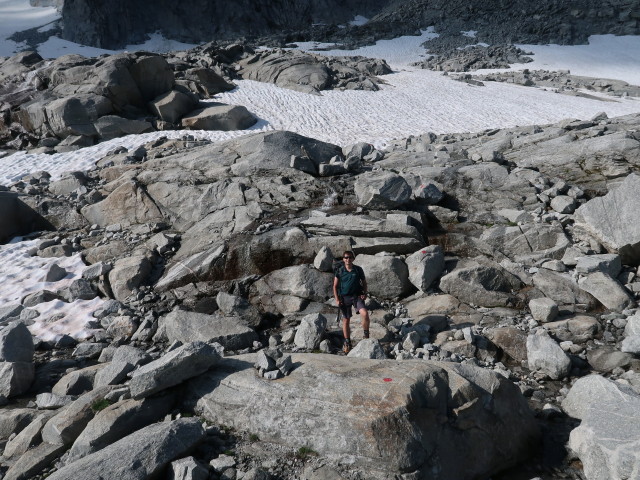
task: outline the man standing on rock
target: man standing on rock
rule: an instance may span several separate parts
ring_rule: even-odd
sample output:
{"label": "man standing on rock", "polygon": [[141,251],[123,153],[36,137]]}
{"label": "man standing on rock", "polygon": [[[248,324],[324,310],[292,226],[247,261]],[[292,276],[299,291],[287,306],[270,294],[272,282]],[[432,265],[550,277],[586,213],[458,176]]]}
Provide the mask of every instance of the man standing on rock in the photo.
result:
{"label": "man standing on rock", "polygon": [[363,269],[353,263],[355,255],[352,251],[344,251],[343,258],[344,265],[339,267],[335,272],[334,277],[333,291],[335,300],[341,311],[344,319],[343,324],[343,329],[344,341],[343,350],[346,354],[351,350],[350,327],[350,319],[352,315],[352,306],[354,306],[361,316],[363,329],[364,333],[363,338],[369,338],[369,327],[370,321],[368,313],[364,303],[367,293],[367,284]]}

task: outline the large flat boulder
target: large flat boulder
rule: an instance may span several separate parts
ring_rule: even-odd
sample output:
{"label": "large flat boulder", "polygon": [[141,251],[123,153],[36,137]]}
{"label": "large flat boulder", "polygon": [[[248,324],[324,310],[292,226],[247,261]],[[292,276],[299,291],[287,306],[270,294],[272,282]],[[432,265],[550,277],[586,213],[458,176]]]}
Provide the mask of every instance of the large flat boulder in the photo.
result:
{"label": "large flat boulder", "polygon": [[568,415],[581,420],[581,424],[570,432],[569,445],[583,463],[585,477],[589,480],[622,479],[635,479],[640,468],[640,452],[637,447],[638,439],[640,435],[640,395],[629,387],[607,379],[599,375],[590,375],[577,380],[562,403],[562,407]]}
{"label": "large flat boulder", "polygon": [[257,376],[253,367],[255,354],[223,359],[217,369],[191,381],[188,395],[199,414],[211,421],[254,433],[262,439],[295,447],[306,445],[321,454],[353,462],[353,466],[366,466],[368,471],[379,471],[390,475],[415,471],[418,478],[431,478],[432,471],[438,471],[438,478],[444,480],[461,480],[486,477],[526,456],[538,437],[537,427],[526,402],[516,387],[500,375],[474,367],[450,363],[380,360],[311,354],[295,354],[292,359],[296,368],[283,380],[270,381]]}

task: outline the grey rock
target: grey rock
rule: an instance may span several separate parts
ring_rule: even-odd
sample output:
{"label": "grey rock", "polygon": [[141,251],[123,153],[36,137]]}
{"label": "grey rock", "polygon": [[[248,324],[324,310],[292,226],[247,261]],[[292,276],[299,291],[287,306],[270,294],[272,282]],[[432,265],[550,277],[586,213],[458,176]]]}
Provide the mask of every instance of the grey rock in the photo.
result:
{"label": "grey rock", "polygon": [[71,303],[77,300],[90,300],[98,296],[90,282],[86,279],[80,278],[72,281],[69,286],[62,289],[57,292],[66,302]]}
{"label": "grey rock", "polygon": [[27,451],[8,469],[2,480],[28,480],[33,478],[40,473],[64,453],[67,448],[63,445],[54,445],[43,442],[34,448]]}
{"label": "grey rock", "polygon": [[596,305],[596,301],[592,295],[581,289],[575,281],[568,274],[558,273],[545,269],[540,269],[533,277],[533,285],[543,293],[546,297],[555,301],[559,306],[564,305],[583,304],[588,308],[592,308]]}
{"label": "grey rock", "polygon": [[210,315],[176,309],[165,316],[162,321],[169,341],[179,341],[185,343],[197,341],[206,342],[217,342],[227,349],[232,350],[238,350],[252,346],[254,341],[259,340],[256,333],[241,317],[229,317],[218,315]]}
{"label": "grey rock", "polygon": [[[582,462],[586,479],[622,478],[632,478],[640,463],[636,442],[640,431],[640,424],[636,413],[640,407],[640,396],[630,388],[597,375],[590,375],[577,380],[562,403],[562,407],[569,416],[582,420],[580,425],[571,431],[568,445]],[[616,415],[603,415],[603,412],[616,412]]]}
{"label": "grey rock", "polygon": [[64,375],[52,388],[51,393],[58,395],[80,395],[92,390],[95,377],[98,371],[105,367],[102,365],[96,365],[73,371]]}
{"label": "grey rock", "polygon": [[625,337],[623,340],[620,348],[622,352],[631,353],[636,355],[640,353],[640,315],[637,314],[627,318],[627,323],[624,332]]}
{"label": "grey rock", "polygon": [[206,277],[217,269],[224,261],[226,248],[224,244],[216,245],[204,251],[196,253],[175,263],[167,268],[162,278],[156,283],[155,288],[161,291],[180,286],[191,281]]}
{"label": "grey rock", "polygon": [[98,136],[103,140],[109,140],[127,135],[140,134],[153,131],[153,125],[145,120],[128,119],[114,115],[106,115],[95,121],[94,126]]}
{"label": "grey rock", "polygon": [[54,263],[49,268],[45,274],[44,282],[56,282],[63,279],[67,275],[67,271],[65,269]]}
{"label": "grey rock", "polygon": [[69,445],[74,442],[95,414],[94,407],[97,403],[103,401],[105,397],[110,391],[111,387],[101,387],[82,395],[76,400],[60,411],[48,421],[43,428],[42,433],[42,440],[47,443],[55,445]]}
{"label": "grey rock", "polygon": [[560,225],[553,225],[529,223],[524,225],[514,226],[495,226],[485,230],[479,238],[515,262],[529,264],[541,259],[553,258],[560,259],[571,243]]}
{"label": "grey rock", "polygon": [[[330,355],[296,354],[292,358],[298,366],[284,381],[265,382],[254,374],[253,355],[225,358],[219,368],[191,381],[189,396],[195,404],[197,413],[212,421],[255,433],[264,441],[274,440],[296,448],[305,444],[321,455],[329,455],[335,458],[350,458],[354,469],[363,464],[389,474],[420,469],[425,476],[434,465],[423,465],[426,453],[425,444],[398,432],[398,423],[419,433],[421,438],[438,451],[438,467],[443,478],[469,478],[486,475],[494,463],[503,461],[505,452],[486,447],[500,438],[501,446],[509,449],[510,455],[525,455],[530,441],[535,441],[537,434],[534,420],[518,390],[506,379],[497,374],[471,366],[421,361],[398,362],[391,360],[352,358]],[[475,449],[474,461],[466,461],[450,450],[454,446]],[[474,398],[489,394],[495,398],[490,407]],[[425,415],[435,418],[451,416],[450,422],[424,422]],[[311,411],[323,420],[304,427]],[[399,410],[410,413],[399,418],[392,415]],[[390,416],[397,419],[389,424],[379,421]],[[376,409],[364,408],[371,401],[377,405]],[[481,440],[470,432],[484,432]],[[443,443],[445,438],[450,439],[451,445]],[[413,372],[409,378],[406,374],[408,368]],[[445,402],[455,402],[445,409]],[[496,416],[504,420],[496,423]],[[415,418],[411,412],[420,412]]]}
{"label": "grey rock", "polygon": [[14,459],[24,454],[30,448],[37,445],[41,442],[41,431],[45,424],[56,412],[41,412],[22,430],[12,439],[7,442],[4,449],[3,456],[9,459]]}
{"label": "grey rock", "polygon": [[152,270],[151,255],[145,253],[118,259],[113,268],[109,273],[109,280],[115,299],[122,301],[126,299],[132,292],[136,288],[146,281]]}
{"label": "grey rock", "polygon": [[0,243],[4,243],[16,236],[26,234],[38,230],[44,230],[52,228],[51,224],[46,220],[31,207],[27,205],[24,201],[26,197],[15,193],[2,191],[0,194]]}
{"label": "grey rock", "polygon": [[125,361],[111,361],[96,373],[94,381],[94,387],[101,387],[109,385],[114,385],[122,383],[126,378],[128,373],[129,373],[136,368],[132,364]]}
{"label": "grey rock", "polygon": [[572,214],[575,210],[577,206],[575,199],[569,196],[565,195],[558,195],[551,200],[550,205],[553,210],[559,213],[564,214]]}
{"label": "grey rock", "polygon": [[163,94],[156,98],[149,104],[150,110],[162,120],[175,124],[186,114],[194,110],[198,103],[190,96],[176,90]]}
{"label": "grey rock", "polygon": [[104,343],[96,342],[87,342],[83,343],[80,343],[74,350],[72,354],[75,358],[76,357],[97,358],[105,347],[108,346]]}
{"label": "grey rock", "polygon": [[587,359],[592,368],[597,372],[604,373],[609,373],[618,368],[628,368],[631,364],[634,357],[632,354],[622,352],[616,349],[604,347],[593,350],[587,351]]}
{"label": "grey rock", "polygon": [[622,264],[620,256],[616,254],[602,254],[598,255],[581,256],[577,258],[575,267],[577,272],[583,274],[587,274],[597,272],[601,272],[607,274],[611,277],[616,278],[620,273],[622,269]]}
{"label": "grey rock", "polygon": [[216,472],[221,473],[226,469],[235,467],[236,462],[233,456],[225,454],[220,454],[218,457],[210,461],[209,465],[210,464]]}
{"label": "grey rock", "polygon": [[213,346],[200,342],[192,342],[175,349],[157,360],[147,364],[134,372],[131,379],[130,388],[132,397],[139,399],[181,383],[206,371],[220,361],[220,355]]}
{"label": "grey rock", "polygon": [[85,268],[82,273],[82,278],[89,280],[93,280],[97,279],[101,276],[106,274],[110,271],[112,267],[110,264],[102,262],[97,262]]}
{"label": "grey rock", "polygon": [[506,306],[514,301],[513,290],[517,291],[521,286],[520,280],[497,264],[480,257],[471,260],[463,259],[458,262],[454,270],[442,277],[440,281],[441,290],[454,296],[463,302],[486,307],[497,306]]}
{"label": "grey rock", "polygon": [[42,410],[51,409],[58,409],[63,407],[69,404],[75,400],[75,397],[68,395],[59,395],[52,393],[41,393],[36,396],[36,404],[38,408]]}
{"label": "grey rock", "polygon": [[557,316],[559,311],[557,303],[549,298],[544,297],[542,298],[536,298],[529,301],[529,309],[532,315],[535,320],[544,323],[553,321]]}
{"label": "grey rock", "polygon": [[15,409],[4,409],[0,410],[0,440],[5,441],[9,438],[11,434],[16,433],[16,434],[23,430],[38,414],[37,410],[29,408],[17,408]]}
{"label": "grey rock", "polygon": [[632,296],[616,279],[611,277],[605,273],[599,272],[594,272],[579,280],[578,284],[580,288],[589,293],[599,301],[607,308],[613,311],[621,312],[628,307],[635,304]]}
{"label": "grey rock", "polygon": [[34,380],[35,368],[33,362],[0,362],[0,400],[10,398],[25,393],[29,388]]}
{"label": "grey rock", "polygon": [[5,324],[8,322],[16,320],[19,316],[21,312],[24,308],[21,304],[15,304],[13,305],[9,305],[0,307],[0,324]]}
{"label": "grey rock", "polygon": [[284,295],[289,295],[314,301],[323,302],[331,295],[331,290],[333,282],[333,276],[328,273],[320,272],[311,266],[306,264],[279,269],[266,275],[255,283],[255,287],[257,292],[262,295],[271,295],[275,294]]}
{"label": "grey rock", "polygon": [[0,362],[23,362],[27,363],[32,362],[35,350],[31,333],[26,326],[24,322],[19,321],[17,322],[12,322],[8,325],[0,330]]}
{"label": "grey rock", "polygon": [[163,220],[163,216],[158,207],[144,190],[139,185],[132,181],[128,181],[120,185],[107,196],[107,198],[97,203],[86,206],[81,209],[82,214],[90,224],[96,224],[103,227],[113,224],[121,224],[125,226],[144,223],[151,223],[158,222]]}
{"label": "grey rock", "polygon": [[423,292],[428,290],[431,285],[440,277],[445,267],[444,255],[440,246],[435,245],[428,246],[418,251],[407,257],[405,261],[409,271],[409,279],[414,286]]}
{"label": "grey rock", "polygon": [[322,177],[334,176],[346,174],[347,170],[345,164],[339,163],[321,163],[318,168],[318,174]]}
{"label": "grey rock", "polygon": [[129,399],[120,401],[97,412],[95,416],[88,424],[72,445],[67,462],[70,463],[108,446],[126,436],[161,419],[169,412],[173,405],[172,398],[167,396],[140,400]]}
{"label": "grey rock", "polygon": [[257,308],[250,304],[248,300],[245,298],[223,292],[219,292],[216,298],[216,302],[222,312],[226,315],[232,317],[232,316],[241,317],[251,327],[258,327],[261,321],[261,316]]}
{"label": "grey rock", "polygon": [[528,335],[526,344],[528,365],[531,370],[538,371],[547,375],[553,379],[560,379],[565,377],[569,374],[571,367],[571,361],[556,342],[552,339],[544,329],[540,329]]}
{"label": "grey rock", "polygon": [[352,357],[372,359],[386,359],[387,357],[382,347],[377,339],[364,339],[359,341],[355,347],[347,354],[348,357]]}
{"label": "grey rock", "polygon": [[521,364],[527,361],[527,333],[513,327],[498,327],[485,330],[484,333],[488,339],[507,354],[512,359],[518,364]]}
{"label": "grey rock", "polygon": [[559,341],[570,341],[577,344],[581,344],[596,337],[600,330],[599,322],[593,317],[585,315],[577,315],[561,320],[547,323],[543,326]]}
{"label": "grey rock", "polygon": [[122,315],[114,318],[113,320],[109,322],[106,331],[107,336],[116,339],[130,339],[138,329],[138,321],[131,317],[126,315]]}
{"label": "grey rock", "polygon": [[59,180],[50,183],[48,187],[49,191],[56,195],[68,195],[86,185],[87,183],[87,178],[83,172],[71,172]]}
{"label": "grey rock", "polygon": [[295,345],[301,348],[310,349],[317,349],[324,336],[327,326],[327,320],[325,316],[321,314],[310,314],[303,317],[299,326],[298,326],[294,340]]}
{"label": "grey rock", "polygon": [[292,371],[294,367],[293,362],[291,355],[283,355],[282,357],[278,358],[276,362],[276,366],[281,373],[286,376]]}
{"label": "grey rock", "polygon": [[129,66],[129,71],[133,80],[137,85],[144,100],[148,101],[172,89],[175,81],[173,70],[164,57],[160,55],[152,55],[148,54],[136,59],[135,63]]}
{"label": "grey rock", "polygon": [[335,255],[334,255],[329,247],[323,246],[318,252],[314,260],[314,267],[319,270],[323,272],[331,272]]}
{"label": "grey rock", "polygon": [[240,61],[242,78],[273,83],[283,88],[288,88],[306,93],[315,93],[326,88],[329,84],[330,74],[327,68],[314,57],[298,51],[289,51],[275,50],[256,54]]}
{"label": "grey rock", "polygon": [[219,104],[194,111],[183,117],[181,123],[184,128],[198,130],[219,130],[224,131],[243,130],[248,128],[255,124],[258,120],[243,106],[235,106]]}
{"label": "grey rock", "polygon": [[401,206],[409,201],[411,196],[411,188],[402,176],[389,172],[373,172],[360,175],[353,186],[358,204],[364,207],[372,209],[392,209]]}
{"label": "grey rock", "polygon": [[41,303],[45,303],[54,300],[62,300],[61,296],[55,293],[48,290],[43,290],[41,291],[32,293],[27,295],[22,301],[23,307],[33,307]]}
{"label": "grey rock", "polygon": [[638,230],[638,215],[640,215],[640,204],[636,193],[640,185],[640,176],[631,173],[619,185],[604,196],[592,199],[580,207],[575,213],[576,229],[582,229],[586,234],[595,238],[611,252],[620,254],[623,264],[637,265],[640,261],[640,246]]}
{"label": "grey rock", "polygon": [[290,167],[312,175],[318,175],[318,168],[311,159],[305,156],[303,157],[295,155],[291,155],[291,160],[289,165]]}
{"label": "grey rock", "polygon": [[80,94],[75,96],[57,99],[45,105],[44,109],[47,120],[47,125],[56,136],[63,138],[72,135],[96,135],[96,130],[94,124],[101,116],[110,114],[113,110],[113,105],[106,97],[98,95],[86,94]]}
{"label": "grey rock", "polygon": [[189,418],[155,424],[141,429],[101,450],[63,467],[48,477],[52,480],[63,480],[71,478],[78,480],[92,480],[102,475],[123,480],[143,480],[160,474],[170,462],[183,456],[201,441],[205,434],[203,427],[197,419]]}
{"label": "grey rock", "polygon": [[409,280],[409,272],[406,263],[400,258],[394,256],[382,254],[376,255],[358,255],[356,261],[357,265],[361,266],[365,274],[369,292],[377,297],[391,299],[398,299],[411,293],[414,288]]}
{"label": "grey rock", "polygon": [[254,365],[256,369],[261,370],[267,371],[275,369],[276,365],[275,360],[266,354],[265,350],[260,350],[257,354],[256,361]]}
{"label": "grey rock", "polygon": [[[207,480],[209,477],[209,472],[207,468],[193,457],[189,457],[171,462],[171,469],[169,475],[169,480]],[[246,476],[242,478],[246,478]]]}

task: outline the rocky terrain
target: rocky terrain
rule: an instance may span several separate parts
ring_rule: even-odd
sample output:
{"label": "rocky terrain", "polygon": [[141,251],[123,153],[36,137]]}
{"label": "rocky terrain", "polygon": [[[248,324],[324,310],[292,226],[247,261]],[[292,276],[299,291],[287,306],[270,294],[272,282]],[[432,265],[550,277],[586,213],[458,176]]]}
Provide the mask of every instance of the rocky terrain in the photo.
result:
{"label": "rocky terrain", "polygon": [[[427,133],[397,140],[383,150],[366,143],[338,145],[284,130],[254,133],[215,143],[188,135],[175,139],[161,137],[135,148],[118,147],[104,154],[90,171],[69,172],[60,178],[39,170],[0,188],[0,244],[24,235],[31,258],[48,259],[34,290],[0,306],[0,477],[4,480],[50,479],[313,480],[633,479],[640,468],[637,440],[640,433],[640,231],[640,114],[611,118],[602,113],[587,119],[569,118],[557,123],[449,134]],[[259,119],[246,107],[214,103],[215,94],[234,88],[235,79],[257,80],[312,95],[333,89],[376,90],[390,69],[384,61],[357,57],[332,58],[280,48],[296,41],[314,39],[358,45],[433,25],[443,34],[427,46],[437,55],[422,64],[478,87],[493,80],[613,101],[616,97],[638,96],[638,87],[620,81],[579,77],[566,72],[531,71],[472,76],[463,72],[527,61],[527,53],[511,45],[516,42],[582,43],[592,33],[638,34],[638,17],[631,0],[556,2],[464,2],[387,1],[329,2],[209,2],[155,3],[64,0],[63,33],[68,38],[106,47],[141,39],[150,27],[184,40],[215,35],[227,40],[172,54],[127,53],[90,58],[72,54],[48,61],[31,51],[0,59],[0,144],[5,151],[63,152],[133,133],[190,129],[245,130]],[[341,326],[331,291],[334,264],[344,250],[353,250],[369,281],[370,338],[365,339],[357,316],[352,322],[353,351],[343,355]],[[367,11],[372,15],[367,24],[338,26]],[[458,50],[471,41],[492,44]],[[69,266],[75,257],[82,267],[78,273]],[[253,48],[267,38],[271,48]]]}
{"label": "rocky terrain", "polygon": [[35,52],[27,51],[8,58],[0,58],[0,141],[4,148],[19,150],[36,148],[51,153],[76,149],[121,136],[157,130],[187,129],[228,131],[245,129],[255,124],[258,119],[243,106],[224,105],[210,100],[215,94],[235,88],[234,79],[248,79],[266,82],[308,93],[331,89],[377,90],[381,80],[376,77],[392,71],[384,61],[359,57],[332,58],[282,49],[256,51],[241,45],[220,46],[209,44],[188,51],[164,55],[144,53],[126,53],[99,58],[86,58],[79,55],[66,55],[51,61],[44,60]]}
{"label": "rocky terrain", "polygon": [[[1,431],[4,479],[49,478],[95,478],[103,472],[118,478],[313,479],[631,478],[637,466],[637,405],[640,400],[640,330],[636,304],[640,292],[637,188],[640,183],[640,114],[610,119],[603,113],[591,119],[468,133],[409,137],[380,152],[368,144],[334,145],[286,131],[258,133],[218,143],[162,138],[130,151],[122,147],[104,156],[90,172],[73,172],[54,182],[47,172],[36,172],[0,190],[0,241],[26,234],[39,241],[32,255],[62,259],[79,253],[86,265],[81,277],[57,287],[68,271],[54,263],[46,273],[47,288],[0,308]],[[47,63],[27,53],[0,64],[4,78],[41,78],[46,88],[28,90],[33,99],[16,110],[48,113],[40,128],[55,128],[52,104],[83,95],[103,98],[131,113],[136,104],[132,92],[151,98],[166,87],[187,97],[205,95],[216,66],[224,80],[223,51],[208,48],[169,57],[129,54],[93,59],[66,57]],[[349,248],[368,277],[371,339],[362,339],[362,329],[354,318],[355,349],[346,356],[340,353],[342,338],[331,293],[333,259]],[[50,302],[65,304],[103,298],[83,336],[56,333],[54,326],[71,322],[63,313],[40,314]],[[238,59],[238,71],[276,82],[284,80],[272,68],[294,54],[269,50]],[[29,134],[57,149],[74,132],[43,131]],[[154,82],[130,83],[128,79],[153,66]],[[372,76],[384,65],[364,62]],[[193,66],[204,58],[213,59],[200,70]],[[81,126],[96,129],[101,116]],[[292,88],[309,88],[292,78]],[[81,128],[72,121],[59,128]]]}

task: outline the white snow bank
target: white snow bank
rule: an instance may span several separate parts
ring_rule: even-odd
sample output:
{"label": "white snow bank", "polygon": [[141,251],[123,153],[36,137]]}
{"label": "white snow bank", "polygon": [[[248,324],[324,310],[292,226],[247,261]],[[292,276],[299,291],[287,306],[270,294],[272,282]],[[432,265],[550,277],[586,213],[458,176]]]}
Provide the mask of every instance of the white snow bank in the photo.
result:
{"label": "white snow bank", "polygon": [[60,15],[54,7],[32,7],[28,0],[0,0],[0,56],[11,56],[23,49],[26,45],[17,43],[8,39],[13,33],[24,30],[44,26],[59,19]]}
{"label": "white snow bank", "polygon": [[[85,267],[79,253],[70,257],[46,258],[32,255],[40,240],[25,240],[18,237],[11,242],[0,247],[0,305],[19,304],[26,295],[44,290],[55,291],[69,286],[73,280],[80,278]],[[89,337],[92,333],[87,327],[87,323],[94,319],[91,314],[104,303],[104,299],[96,298],[90,301],[82,300],[68,303],[58,300],[39,304],[31,309],[39,312],[39,316],[34,318],[34,323],[28,327],[34,335],[43,340],[55,340],[66,334],[78,339]],[[67,270],[67,276],[58,282],[44,282],[45,274],[54,263]]]}
{"label": "white snow bank", "polygon": [[298,49],[328,56],[362,56],[370,58],[378,58],[386,60],[390,67],[395,70],[403,69],[408,67],[410,63],[419,61],[429,56],[424,48],[420,45],[428,40],[438,37],[433,28],[433,26],[421,31],[421,35],[399,37],[391,40],[378,40],[375,45],[366,46],[353,50],[345,50],[337,48],[330,48],[336,45],[316,42],[297,42]]}
{"label": "white snow bank", "polygon": [[521,49],[534,54],[532,63],[513,65],[511,69],[493,70],[480,70],[476,73],[487,73],[493,71],[504,71],[515,70],[520,71],[524,69],[535,70],[539,69],[548,70],[569,70],[571,74],[591,77],[622,80],[634,85],[640,85],[640,36],[595,35],[590,37],[587,45],[560,46],[556,45],[518,45]]}

